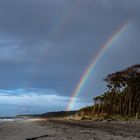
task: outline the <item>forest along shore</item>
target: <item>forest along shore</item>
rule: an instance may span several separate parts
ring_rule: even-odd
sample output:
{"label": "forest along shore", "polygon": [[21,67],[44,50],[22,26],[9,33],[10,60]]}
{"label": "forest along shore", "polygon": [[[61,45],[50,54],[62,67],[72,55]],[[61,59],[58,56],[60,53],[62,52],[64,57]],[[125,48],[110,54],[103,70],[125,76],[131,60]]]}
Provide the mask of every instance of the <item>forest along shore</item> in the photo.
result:
{"label": "forest along shore", "polygon": [[60,120],[41,120],[35,119],[37,120],[32,119],[34,120],[15,121],[11,122],[0,122],[0,140],[58,140],[59,137],[59,140],[73,140],[77,139],[82,140],[110,140],[108,139],[115,140],[140,140],[140,122],[131,123],[123,122],[105,122],[85,121],[80,121]]}

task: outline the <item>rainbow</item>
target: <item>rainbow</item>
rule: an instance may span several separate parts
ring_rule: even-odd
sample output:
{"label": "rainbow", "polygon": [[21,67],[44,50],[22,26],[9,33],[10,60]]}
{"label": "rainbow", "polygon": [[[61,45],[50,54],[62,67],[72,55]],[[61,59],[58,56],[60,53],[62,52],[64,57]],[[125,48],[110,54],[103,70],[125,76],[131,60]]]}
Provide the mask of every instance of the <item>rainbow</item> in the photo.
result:
{"label": "rainbow", "polygon": [[114,44],[118,38],[119,39],[128,28],[130,24],[130,22],[128,21],[124,23],[109,37],[109,38],[102,46],[99,51],[98,51],[96,55],[93,59],[90,65],[89,65],[80,79],[79,82],[76,87],[74,91],[75,92],[73,92],[68,105],[66,110],[68,111],[73,109],[75,103],[77,98],[81,92],[84,86],[88,80],[88,79],[90,76],[96,65],[103,56],[108,49],[113,46],[113,42]]}
{"label": "rainbow", "polygon": [[[53,42],[63,31],[65,27],[66,23],[68,23],[71,17],[73,16],[74,12],[73,8],[80,3],[80,0],[75,0],[71,3],[73,4],[67,9],[66,10],[63,15],[62,15],[58,21],[58,22],[54,27],[52,31],[50,33],[48,37],[48,41],[51,42]],[[28,73],[29,77],[29,79],[28,81],[30,82],[25,83],[27,84],[23,86],[26,87],[32,87],[32,83],[30,81],[33,81],[33,79],[35,76],[39,71],[40,70],[35,68],[40,67],[40,65],[41,65],[47,60],[43,58],[45,57],[47,52],[48,52],[48,47],[45,48],[44,48],[42,52],[43,52],[41,56],[38,60],[33,62],[30,68],[29,75]],[[32,69],[35,69],[33,72]]]}

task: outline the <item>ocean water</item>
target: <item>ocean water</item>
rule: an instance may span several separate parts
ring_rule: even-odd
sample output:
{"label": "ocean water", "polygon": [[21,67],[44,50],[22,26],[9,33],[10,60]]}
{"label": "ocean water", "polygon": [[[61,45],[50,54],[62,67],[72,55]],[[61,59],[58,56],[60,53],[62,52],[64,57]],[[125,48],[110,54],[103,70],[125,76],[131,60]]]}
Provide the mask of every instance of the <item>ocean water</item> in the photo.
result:
{"label": "ocean water", "polygon": [[27,118],[21,118],[11,117],[13,118],[2,117],[1,119],[0,117],[0,122],[6,122],[19,121],[27,120]]}
{"label": "ocean water", "polygon": [[0,117],[0,122],[7,121],[13,121],[17,118],[11,117]]}
{"label": "ocean water", "polygon": [[0,122],[9,121],[14,121],[14,119],[0,119]]}

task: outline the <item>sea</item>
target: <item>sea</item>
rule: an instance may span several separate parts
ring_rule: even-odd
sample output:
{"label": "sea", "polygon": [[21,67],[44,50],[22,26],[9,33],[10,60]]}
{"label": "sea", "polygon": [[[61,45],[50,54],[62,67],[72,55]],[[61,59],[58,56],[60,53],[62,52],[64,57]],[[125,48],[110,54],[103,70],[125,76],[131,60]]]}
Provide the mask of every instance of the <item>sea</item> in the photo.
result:
{"label": "sea", "polygon": [[23,121],[29,119],[27,117],[23,118],[25,117],[20,118],[18,117],[0,117],[0,122],[5,122],[18,121]]}

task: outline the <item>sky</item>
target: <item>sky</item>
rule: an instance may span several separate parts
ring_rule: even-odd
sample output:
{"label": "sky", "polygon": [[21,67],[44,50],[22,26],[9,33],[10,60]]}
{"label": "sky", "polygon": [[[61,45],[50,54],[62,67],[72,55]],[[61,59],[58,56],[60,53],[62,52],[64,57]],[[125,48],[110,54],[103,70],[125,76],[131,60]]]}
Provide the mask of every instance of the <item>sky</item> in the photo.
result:
{"label": "sky", "polygon": [[78,109],[84,106],[91,105],[93,97],[101,94],[107,89],[103,80],[108,74],[125,68],[134,64],[139,63],[140,57],[139,53],[140,51],[140,1],[138,0],[87,0],[7,0],[0,0],[0,116],[13,116],[17,114],[27,114],[42,113],[50,111],[58,111],[66,109],[70,101],[71,96],[78,84],[80,79],[102,46],[119,27],[128,20],[130,25],[126,32],[123,33],[102,56],[92,71],[83,89],[76,98],[73,109]]}

